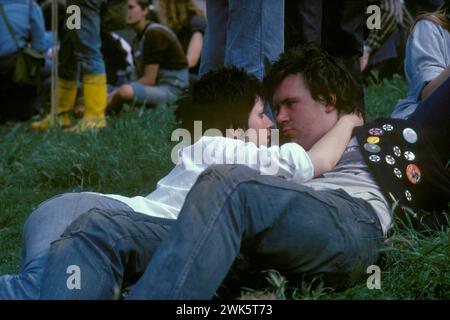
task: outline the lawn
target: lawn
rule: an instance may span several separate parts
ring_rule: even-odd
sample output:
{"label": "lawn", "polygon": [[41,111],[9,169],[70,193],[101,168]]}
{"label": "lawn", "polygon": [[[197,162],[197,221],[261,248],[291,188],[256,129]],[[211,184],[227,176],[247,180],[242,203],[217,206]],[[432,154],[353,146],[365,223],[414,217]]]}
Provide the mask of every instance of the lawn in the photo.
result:
{"label": "lawn", "polygon": [[[170,135],[176,124],[172,106],[161,106],[155,109],[127,109],[118,116],[109,119],[109,127],[94,133],[75,134],[56,130],[40,133],[30,132],[28,123],[10,124],[0,127],[0,274],[18,272],[21,249],[22,227],[28,215],[39,203],[53,195],[67,192],[92,191],[106,193],[118,193],[126,195],[146,195],[154,189],[158,180],[172,169],[170,154],[175,142],[170,141]],[[318,281],[306,282],[296,287],[276,272],[267,272],[261,275],[265,283],[254,292],[250,289],[242,290],[257,297],[261,292],[272,293],[279,298],[332,299],[450,299],[450,240],[448,231],[437,232],[425,237],[408,228],[395,228],[392,236],[385,246],[380,263],[381,273],[381,290],[368,290],[365,280],[344,292],[336,292],[322,287]],[[399,76],[391,80],[368,86],[366,90],[366,104],[368,119],[388,115],[396,101],[405,95],[406,83]]]}

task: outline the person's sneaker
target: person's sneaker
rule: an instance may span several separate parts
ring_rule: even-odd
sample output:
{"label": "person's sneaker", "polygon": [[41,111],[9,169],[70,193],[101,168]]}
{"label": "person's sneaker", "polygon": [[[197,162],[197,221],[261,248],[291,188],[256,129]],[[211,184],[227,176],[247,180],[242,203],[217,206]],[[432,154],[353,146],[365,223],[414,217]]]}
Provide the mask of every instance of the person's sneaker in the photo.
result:
{"label": "person's sneaker", "polygon": [[71,127],[71,121],[70,117],[68,113],[63,113],[56,116],[55,121],[52,121],[52,115],[48,115],[43,119],[39,121],[34,122],[31,124],[31,128],[36,131],[43,131],[47,130],[50,126],[55,126],[63,128],[67,128]]}

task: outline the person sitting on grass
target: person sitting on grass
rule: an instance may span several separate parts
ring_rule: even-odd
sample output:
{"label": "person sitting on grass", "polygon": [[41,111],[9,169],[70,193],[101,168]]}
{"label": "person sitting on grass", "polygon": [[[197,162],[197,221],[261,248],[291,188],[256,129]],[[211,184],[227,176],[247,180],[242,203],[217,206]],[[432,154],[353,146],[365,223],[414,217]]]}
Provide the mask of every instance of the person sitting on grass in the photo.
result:
{"label": "person sitting on grass", "polygon": [[108,95],[108,111],[113,112],[118,112],[124,103],[131,103],[155,105],[175,102],[185,91],[189,85],[189,76],[187,60],[182,47],[174,32],[164,25],[153,22],[149,20],[149,0],[128,0],[128,23],[137,35],[133,43],[133,56],[135,64],[138,81],[123,85]]}
{"label": "person sitting on grass", "polygon": [[[281,146],[266,147],[273,123],[263,112],[263,88],[259,80],[241,69],[228,67],[209,72],[192,86],[189,97],[177,110],[177,115],[186,129],[194,136],[193,120],[201,120],[204,129],[217,129],[224,134],[227,128],[230,136],[239,136],[246,129],[255,129],[257,134],[247,134],[249,142],[227,137],[215,137],[203,136],[194,144],[181,149],[177,163],[170,173],[158,182],[157,189],[145,197],[139,196],[130,198],[118,195],[108,195],[88,192],[63,194],[47,200],[32,212],[25,224],[23,238],[23,251],[20,274],[16,275],[5,275],[0,277],[0,299],[35,299],[39,297],[42,275],[46,265],[51,242],[57,240],[68,226],[79,217],[92,209],[113,210],[131,210],[145,217],[164,218],[169,221],[177,218],[186,197],[199,175],[210,165],[220,163],[241,163],[259,171],[263,174],[275,174],[296,182],[301,183],[332,169],[340,157],[349,139],[353,128],[362,122],[361,117],[354,115],[343,115],[334,128],[306,152],[302,147],[295,143],[288,143]],[[196,158],[197,151],[201,152],[200,159]]]}
{"label": "person sitting on grass", "polygon": [[[450,125],[445,125],[448,119],[449,102],[447,93],[443,90],[439,92],[437,88],[446,87],[445,83],[450,77],[450,0],[446,0],[437,11],[424,13],[418,17],[413,26],[407,42],[405,60],[405,73],[409,85],[407,97],[398,101],[392,113],[392,118],[408,119],[421,124],[427,128],[427,132],[441,158],[442,164],[447,165],[450,158],[450,150],[448,140],[450,133]],[[425,102],[431,98],[443,102],[436,104]]]}

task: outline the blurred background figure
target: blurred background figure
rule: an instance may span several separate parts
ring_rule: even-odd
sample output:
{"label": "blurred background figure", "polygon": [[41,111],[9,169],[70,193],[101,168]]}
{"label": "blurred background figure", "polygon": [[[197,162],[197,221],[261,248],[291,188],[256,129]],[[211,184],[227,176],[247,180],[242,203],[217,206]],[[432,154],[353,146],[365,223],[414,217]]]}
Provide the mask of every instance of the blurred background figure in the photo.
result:
{"label": "blurred background figure", "polygon": [[366,17],[367,1],[361,0],[286,0],[286,11],[285,28],[286,44],[285,49],[288,50],[299,45],[311,45],[319,47],[325,50],[333,56],[342,59],[345,64],[356,80],[359,84],[360,96],[360,105],[364,106],[364,98],[360,68],[360,58],[363,52],[363,44],[364,40],[363,33]]}
{"label": "blurred background figure", "polygon": [[240,0],[206,0],[207,25],[200,69],[200,76],[209,71],[224,65],[233,65],[243,68],[260,79],[264,76],[266,66],[277,59],[284,49],[284,0],[254,0],[250,1]]}
{"label": "blurred background figure", "polygon": [[[43,12],[45,29],[45,56],[44,54],[45,62],[42,72],[42,81],[41,90],[34,102],[34,106],[33,107],[36,112],[41,113],[50,108],[51,100],[51,81],[52,59],[52,40],[53,36],[52,25],[52,0],[42,0],[37,2],[39,3]],[[57,0],[58,4],[58,31],[59,37],[62,37],[64,31],[64,27],[66,19],[66,0]]]}
{"label": "blurred background figure", "polygon": [[[261,80],[265,74],[266,67],[276,60],[284,50],[284,0],[206,0],[207,25],[205,35],[199,73],[200,77],[209,71],[222,66],[233,65],[244,69]],[[264,112],[273,120],[273,114],[267,101]]]}
{"label": "blurred background figure", "polygon": [[159,0],[154,2],[157,8],[159,5],[160,21],[174,31],[178,38],[186,54],[191,80],[197,79],[200,64],[200,60],[203,44],[204,36],[206,25],[206,20],[202,9],[192,0]]}
{"label": "blurred background figure", "polygon": [[20,49],[26,46],[30,47],[42,53],[45,51],[45,32],[43,15],[41,9],[34,0],[0,0],[0,6],[3,14],[0,15],[0,119],[0,123],[10,120],[26,120],[34,113],[33,104],[35,98],[38,92],[37,87],[33,86],[22,87],[13,82],[13,75],[17,59]]}
{"label": "blurred background figure", "polygon": [[128,0],[128,24],[134,31],[136,35],[133,41],[133,55],[136,72],[136,80],[121,86],[108,95],[108,110],[112,112],[118,112],[124,103],[137,103],[141,105],[155,105],[175,102],[185,91],[189,85],[189,72],[185,53],[175,33],[168,27],[151,20],[149,0]]}
{"label": "blurred background figure", "polygon": [[[106,71],[101,50],[101,39],[100,35],[101,25],[101,13],[105,5],[110,2],[106,0],[67,0],[67,6],[75,5],[80,9],[81,17],[81,28],[65,29],[61,37],[59,56],[59,77],[57,83],[57,125],[66,128],[72,126],[71,115],[73,111],[77,95],[77,83],[80,78],[82,84],[84,97],[84,111],[83,118],[73,130],[78,131],[83,131],[106,126],[105,114],[107,97]],[[32,123],[32,129],[37,130],[46,130],[49,126],[51,119],[50,115],[40,121]]]}
{"label": "blurred background figure", "polygon": [[[413,25],[407,41],[405,61],[405,73],[409,86],[407,97],[398,102],[392,114],[393,118],[409,118],[416,110],[421,101],[425,100],[431,96],[441,84],[450,77],[450,0],[445,0],[443,4],[438,11],[433,11],[419,15]],[[440,116],[438,112],[430,115],[435,118]],[[448,101],[444,107],[445,110],[449,110]],[[442,135],[443,139],[448,140],[447,135]],[[448,150],[448,141],[446,144]]]}
{"label": "blurred background figure", "polygon": [[429,12],[437,10],[439,6],[443,3],[443,0],[429,0],[425,1],[413,0],[369,0],[369,4],[378,5],[381,10],[381,29],[366,30],[365,35],[364,52],[361,58],[361,70],[366,81],[373,80],[381,80],[384,78],[388,78],[395,74],[402,74],[405,51],[406,40],[415,19],[421,12]]}

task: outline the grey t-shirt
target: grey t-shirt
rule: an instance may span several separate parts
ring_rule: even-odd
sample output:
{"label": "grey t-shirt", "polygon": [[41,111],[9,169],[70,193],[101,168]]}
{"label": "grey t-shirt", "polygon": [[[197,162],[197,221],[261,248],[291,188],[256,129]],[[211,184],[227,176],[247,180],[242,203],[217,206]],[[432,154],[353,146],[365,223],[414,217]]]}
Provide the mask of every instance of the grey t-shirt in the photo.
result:
{"label": "grey t-shirt", "polygon": [[308,186],[316,190],[335,189],[341,189],[347,192],[350,196],[362,199],[368,202],[374,209],[380,221],[385,236],[391,225],[392,219],[390,214],[389,205],[382,193],[380,188],[375,181],[366,164],[356,138],[352,138],[346,148],[339,162],[333,170],[309,181],[304,183],[305,186]]}
{"label": "grey t-shirt", "polygon": [[399,100],[390,117],[397,118],[406,119],[414,112],[421,100],[420,96],[423,89],[426,84],[438,76],[446,67],[450,65],[450,33],[439,25],[427,20],[420,20],[415,25],[412,32],[407,41],[405,61],[405,72],[409,85],[408,93],[406,98]]}

